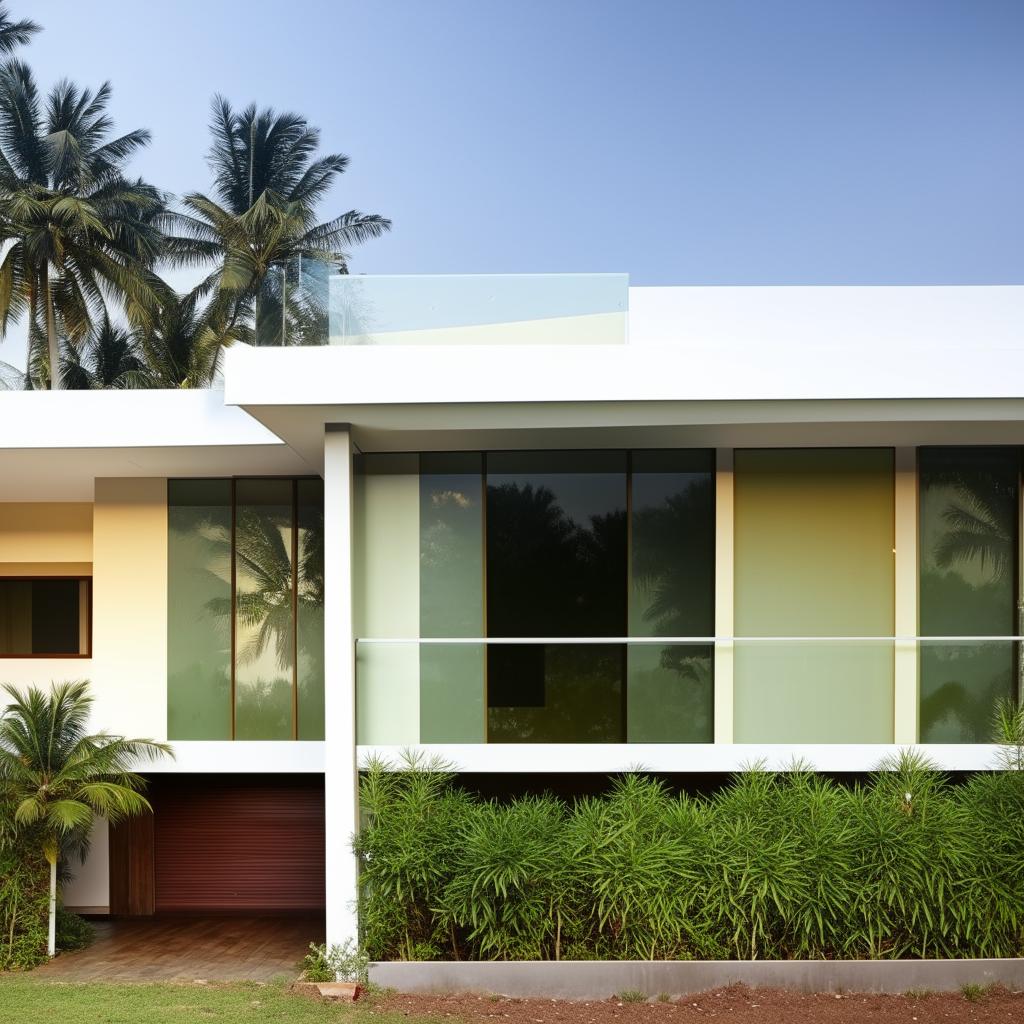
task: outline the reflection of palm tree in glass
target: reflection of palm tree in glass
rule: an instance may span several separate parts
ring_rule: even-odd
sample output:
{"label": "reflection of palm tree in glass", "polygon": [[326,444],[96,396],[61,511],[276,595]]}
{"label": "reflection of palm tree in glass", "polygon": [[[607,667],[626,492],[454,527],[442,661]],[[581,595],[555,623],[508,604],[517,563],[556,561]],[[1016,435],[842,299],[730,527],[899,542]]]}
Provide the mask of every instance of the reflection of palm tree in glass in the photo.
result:
{"label": "reflection of palm tree in glass", "polygon": [[[566,513],[552,489],[531,483],[507,482],[488,485],[488,633],[492,636],[617,636],[625,632],[626,536],[624,509],[590,517],[589,525],[578,523]],[[619,647],[551,644],[529,651],[493,645],[488,649],[489,677],[489,737],[490,741],[609,742],[622,738],[622,652]]]}
{"label": "reflection of palm tree in glass", "polygon": [[[928,523],[928,499],[925,504],[925,530],[933,533],[921,575],[922,631],[936,635],[995,635],[1015,632],[1020,608],[1013,593],[1017,523],[1017,456],[1000,450],[974,453],[968,463],[958,464],[956,459],[926,468],[927,489],[937,488],[941,503]],[[940,641],[922,644],[921,739],[936,741],[962,740],[979,742],[987,739],[994,700],[1014,686],[1013,643],[996,641],[959,644]]]}
{"label": "reflection of palm tree in glass", "polygon": [[[714,629],[713,618],[714,528],[710,479],[704,476],[668,498],[663,504],[641,508],[634,513],[633,584],[650,597],[642,616],[649,636],[710,636]],[[711,673],[711,648],[703,646],[668,645],[661,650],[661,665],[696,684],[708,685]]]}
{"label": "reflection of palm tree in glass", "polygon": [[[239,508],[235,530],[235,556],[236,576],[235,611],[238,636],[244,640],[236,647],[236,666],[255,666],[267,652],[273,652],[274,664],[284,674],[268,679],[258,675],[237,688],[237,718],[259,723],[260,732],[272,731],[276,735],[290,733],[292,673],[295,654],[294,611],[301,622],[322,619],[324,586],[323,571],[323,514],[303,507],[305,520],[297,539],[299,576],[297,583],[296,606],[293,610],[291,532],[290,516],[284,517],[269,509]],[[298,629],[300,669],[310,668],[300,674],[315,676],[323,660],[322,644],[316,643],[317,631]],[[207,604],[210,613],[230,621],[231,600],[219,598]]]}
{"label": "reflection of palm tree in glass", "polygon": [[998,583],[1012,569],[1016,531],[1016,494],[1007,490],[1006,482],[994,474],[980,486],[977,479],[966,480],[959,474],[952,474],[949,481],[957,496],[941,513],[948,528],[934,546],[933,555],[936,566],[943,569],[974,563],[983,571],[987,569],[991,580]]}

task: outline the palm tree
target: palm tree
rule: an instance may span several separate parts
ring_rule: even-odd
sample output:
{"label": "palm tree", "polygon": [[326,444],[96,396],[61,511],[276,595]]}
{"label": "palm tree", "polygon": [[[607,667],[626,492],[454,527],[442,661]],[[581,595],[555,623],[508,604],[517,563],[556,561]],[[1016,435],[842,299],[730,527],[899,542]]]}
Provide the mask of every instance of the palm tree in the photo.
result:
{"label": "palm tree", "polygon": [[221,303],[212,300],[204,309],[200,306],[198,292],[183,296],[165,295],[150,322],[137,328],[134,334],[136,349],[141,361],[141,367],[122,376],[121,383],[127,387],[160,388],[202,388],[213,386],[218,373],[223,350],[244,332],[229,320],[229,315]]}
{"label": "palm tree", "polygon": [[16,22],[11,20],[5,5],[0,4],[0,54],[8,55],[20,46],[28,44],[32,36],[41,31],[41,27],[27,18]]}
{"label": "palm tree", "polygon": [[50,866],[49,956],[55,955],[57,864],[62,842],[86,835],[97,813],[114,822],[152,809],[142,793],[146,781],[132,769],[138,763],[172,753],[168,744],[86,732],[92,704],[86,681],[55,684],[49,693],[33,686],[22,692],[10,685],[3,687],[12,700],[0,716],[0,802],[14,806],[13,827],[31,830],[40,837],[41,851]]}
{"label": "palm tree", "polygon": [[166,204],[161,192],[141,180],[127,180],[122,170],[128,158],[149,141],[149,132],[138,130],[110,139],[111,120],[105,111],[111,94],[107,83],[94,93],[64,80],[52,89],[44,106],[29,67],[14,60],[0,70],[0,244],[8,245],[0,269],[0,337],[13,319],[28,313],[30,340],[37,329],[46,339],[46,359],[50,388],[59,389],[60,336],[76,346],[85,339],[104,308],[107,294],[122,302],[130,323],[146,322],[159,290],[150,268],[160,252],[160,222]]}
{"label": "palm tree", "polygon": [[112,321],[108,313],[104,313],[103,319],[97,324],[80,352],[72,346],[66,346],[61,361],[61,378],[64,387],[77,390],[103,389],[129,386],[130,376],[144,371],[144,365],[139,354],[136,336],[131,330]]}
{"label": "palm tree", "polygon": [[[203,296],[215,290],[232,326],[243,324],[242,337],[267,344],[282,340],[292,318],[286,299],[287,290],[301,287],[303,261],[325,263],[346,274],[351,247],[389,231],[390,221],[379,215],[350,211],[324,223],[317,223],[316,206],[347,166],[348,158],[338,153],[314,159],[320,133],[299,115],[252,107],[236,113],[224,98],[215,96],[211,124],[213,142],[209,157],[214,173],[214,198],[196,192],[183,197],[183,210],[173,218],[179,233],[166,241],[166,255],[174,264],[198,267],[216,263],[216,267],[196,289]],[[267,309],[263,307],[267,284],[274,293]],[[309,320],[310,310],[300,308],[296,315]]]}

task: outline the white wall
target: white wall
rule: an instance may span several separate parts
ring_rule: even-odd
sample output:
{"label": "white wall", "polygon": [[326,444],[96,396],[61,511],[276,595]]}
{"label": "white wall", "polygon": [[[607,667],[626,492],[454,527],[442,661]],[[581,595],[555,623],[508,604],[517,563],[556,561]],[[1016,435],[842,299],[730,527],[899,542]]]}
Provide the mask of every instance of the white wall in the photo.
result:
{"label": "white wall", "polygon": [[105,913],[109,911],[109,826],[106,818],[96,817],[90,835],[90,851],[84,865],[74,861],[68,866],[75,877],[63,887],[62,896],[66,908],[80,912]]}

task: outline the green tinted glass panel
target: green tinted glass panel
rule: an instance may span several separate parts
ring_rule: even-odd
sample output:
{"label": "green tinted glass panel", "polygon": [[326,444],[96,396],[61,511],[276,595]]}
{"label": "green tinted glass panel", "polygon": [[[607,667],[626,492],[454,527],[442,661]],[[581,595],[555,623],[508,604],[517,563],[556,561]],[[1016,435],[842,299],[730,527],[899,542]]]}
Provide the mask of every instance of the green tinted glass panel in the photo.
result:
{"label": "green tinted glass panel", "polygon": [[[711,636],[714,632],[714,589],[715,521],[713,453],[705,451],[666,450],[633,453],[631,463],[629,636]],[[630,645],[627,651],[627,683],[628,738],[630,742],[711,742],[713,738],[713,649],[707,645]]]}
{"label": "green tinted glass panel", "polygon": [[297,597],[298,687],[298,738],[304,740],[324,740],[324,534],[323,481],[319,479],[300,479],[297,483],[298,551]]}
{"label": "green tinted glass panel", "polygon": [[[420,635],[424,637],[483,637],[483,465],[480,453],[423,454],[420,459],[419,515],[420,519]],[[485,665],[483,645],[422,645],[420,649],[420,742],[483,742],[485,738]]]}
{"label": "green tinted glass panel", "polygon": [[[420,506],[419,455],[415,453],[371,453],[355,458],[353,517],[353,611],[357,639],[418,638],[420,629]],[[406,745],[419,743],[420,713],[420,656],[418,643],[381,644],[357,644],[357,732],[360,743]]]}
{"label": "green tinted glass panel", "polygon": [[172,480],[168,482],[168,738],[172,740],[229,740],[231,735],[231,484],[226,480]]}
{"label": "green tinted glass panel", "polygon": [[246,480],[236,481],[235,560],[236,594],[235,627],[235,738],[242,740],[285,740],[293,737],[293,689],[295,664],[293,590],[293,485],[291,480]]}
{"label": "green tinted glass panel", "polygon": [[[919,452],[920,506],[920,631],[922,636],[1004,636],[1017,634],[1019,454],[1016,448],[928,448]],[[969,642],[960,644],[937,640],[920,644],[920,737],[922,742],[987,742],[990,738],[993,707],[998,697],[1014,695],[1017,689],[1016,645],[1012,642]]]}
{"label": "green tinted glass panel", "polygon": [[[801,450],[742,450],[735,453],[735,634],[740,637],[885,637],[894,635],[894,479],[891,449],[805,449]],[[893,737],[893,645],[889,643],[790,642],[781,644],[737,643],[734,666],[735,742],[891,742]]]}

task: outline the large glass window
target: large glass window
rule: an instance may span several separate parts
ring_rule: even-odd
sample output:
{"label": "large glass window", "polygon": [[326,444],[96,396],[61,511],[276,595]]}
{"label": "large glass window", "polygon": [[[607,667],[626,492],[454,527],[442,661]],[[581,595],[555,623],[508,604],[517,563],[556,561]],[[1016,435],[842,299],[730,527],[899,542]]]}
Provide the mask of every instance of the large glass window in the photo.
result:
{"label": "large glass window", "polygon": [[225,740],[232,738],[231,521],[232,482],[228,480],[171,480],[168,484],[168,736],[172,739]]}
{"label": "large glass window", "polygon": [[919,451],[920,508],[920,632],[923,637],[980,638],[976,640],[922,640],[920,651],[920,737],[922,742],[988,742],[991,736],[993,707],[997,697],[1016,696],[1018,669],[1015,642],[982,638],[1018,635],[1019,566],[1018,535],[1020,456],[1017,448],[926,448]]}
{"label": "large glass window", "polygon": [[90,580],[83,578],[0,578],[0,657],[83,657],[89,654]]}
{"label": "large glass window", "polygon": [[[478,453],[423,454],[420,459],[419,498],[420,618],[421,636],[433,638],[479,638],[484,636],[484,572],[482,456]],[[486,732],[486,716],[484,704],[485,652],[483,644],[427,644],[420,647],[420,742],[483,742]]]}
{"label": "large glass window", "polygon": [[743,450],[735,452],[735,630],[737,639],[734,666],[734,741],[772,743],[891,742],[893,737],[894,655],[892,640],[894,626],[894,466],[892,449]]}
{"label": "large glass window", "polygon": [[[705,451],[651,451],[633,453],[631,463],[629,637],[712,637],[714,633],[715,529],[713,453]],[[629,645],[627,651],[628,739],[632,742],[712,742],[713,738],[713,645],[677,643]]]}
{"label": "large glass window", "polygon": [[707,637],[713,630],[714,510],[712,457],[710,452],[544,452],[371,454],[358,458],[355,492],[355,613],[357,629],[357,710],[359,742],[369,744],[504,742],[678,742],[711,740],[712,660],[709,644],[627,644],[627,637]]}
{"label": "large glass window", "polygon": [[[487,635],[492,638],[589,637],[625,637],[627,628],[627,457],[625,452],[518,452],[487,455]],[[555,644],[506,646],[492,643],[488,649],[488,740],[499,742],[618,742],[626,739],[624,648],[620,645]]]}
{"label": "large glass window", "polygon": [[323,501],[321,480],[242,479],[169,481],[168,731],[170,739],[219,739],[266,740],[323,739]]}

